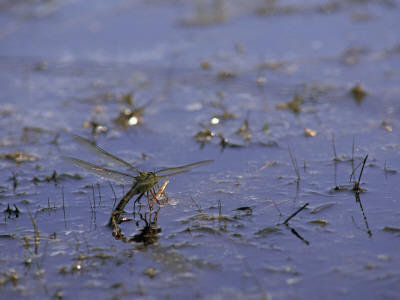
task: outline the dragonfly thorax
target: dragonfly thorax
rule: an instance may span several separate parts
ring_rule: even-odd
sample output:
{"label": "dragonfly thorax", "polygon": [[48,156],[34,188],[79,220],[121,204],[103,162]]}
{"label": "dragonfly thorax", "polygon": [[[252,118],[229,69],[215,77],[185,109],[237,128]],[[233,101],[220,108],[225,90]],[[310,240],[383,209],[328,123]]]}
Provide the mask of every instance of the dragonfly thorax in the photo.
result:
{"label": "dragonfly thorax", "polygon": [[158,181],[158,179],[156,173],[152,172],[140,172],[138,176],[135,177],[135,181],[134,184],[136,184],[139,193],[150,191],[155,185]]}

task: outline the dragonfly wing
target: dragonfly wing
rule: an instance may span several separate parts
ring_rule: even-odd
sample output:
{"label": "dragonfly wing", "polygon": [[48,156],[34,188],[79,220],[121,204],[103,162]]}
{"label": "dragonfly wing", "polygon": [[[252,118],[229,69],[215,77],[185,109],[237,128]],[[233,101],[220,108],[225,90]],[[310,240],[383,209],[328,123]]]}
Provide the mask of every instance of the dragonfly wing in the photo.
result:
{"label": "dragonfly wing", "polygon": [[189,172],[189,170],[184,170],[182,171],[181,171],[169,174],[157,176],[158,180],[160,180],[166,178],[167,178],[178,175]]}
{"label": "dragonfly wing", "polygon": [[[206,164],[213,162],[213,160],[203,160],[205,161],[201,161],[194,163],[178,167],[175,167],[164,169],[161,170],[156,172],[157,174],[167,172],[178,171],[187,170],[185,172],[189,171],[186,169],[188,169]],[[175,173],[167,175],[165,176],[171,176],[181,174],[181,172],[176,172],[178,173]],[[183,171],[182,173],[184,173]]]}
{"label": "dragonfly wing", "polygon": [[84,147],[91,152],[95,154],[101,158],[116,165],[121,166],[125,168],[130,171],[132,171],[136,173],[140,172],[134,167],[130,164],[123,160],[109,153],[101,148],[90,141],[80,136],[74,134],[70,134],[73,139],[78,143]]}
{"label": "dragonfly wing", "polygon": [[70,163],[88,172],[100,177],[112,180],[131,184],[134,182],[135,178],[134,176],[120,172],[104,168],[100,166],[89,163],[75,158],[62,156],[61,158],[65,161]]}

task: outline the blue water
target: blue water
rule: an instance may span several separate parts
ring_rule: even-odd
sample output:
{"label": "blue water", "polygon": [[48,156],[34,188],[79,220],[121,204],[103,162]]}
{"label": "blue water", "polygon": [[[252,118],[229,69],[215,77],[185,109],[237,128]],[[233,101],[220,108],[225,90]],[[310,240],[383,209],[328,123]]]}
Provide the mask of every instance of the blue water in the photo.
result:
{"label": "blue water", "polygon": [[[0,290],[3,297],[39,299],[54,297],[143,298],[259,299],[316,298],[396,298],[399,292],[398,243],[400,229],[398,204],[399,138],[399,98],[398,3],[335,2],[329,10],[321,0],[306,4],[294,1],[269,2],[215,1],[149,3],[142,1],[110,3],[106,1],[51,1],[46,3],[2,3],[0,40],[0,207],[4,213],[0,226]],[[127,205],[124,216],[135,219],[120,225],[125,240],[116,240],[107,224],[114,205],[130,188],[88,174],[61,160],[63,154],[99,164],[103,162],[71,140],[69,132],[95,140],[98,145],[144,171],[152,171],[213,158],[213,163],[172,178],[166,189],[168,204],[160,208],[156,224],[151,224],[145,205],[133,212],[133,203]],[[351,189],[350,175],[367,154],[368,158],[360,182],[363,191],[357,196]],[[122,111],[134,110],[143,106],[138,125],[127,126],[117,120]],[[367,95],[358,103],[350,93],[358,82]],[[212,132],[203,146],[195,137],[206,128]],[[307,202],[306,207],[290,220],[288,226],[282,223]],[[298,113],[288,107],[295,97],[299,100]],[[299,181],[288,150],[297,160]],[[317,132],[314,137],[304,135],[306,127]],[[122,100],[129,93],[134,102]],[[20,211],[17,217],[14,204]]]}

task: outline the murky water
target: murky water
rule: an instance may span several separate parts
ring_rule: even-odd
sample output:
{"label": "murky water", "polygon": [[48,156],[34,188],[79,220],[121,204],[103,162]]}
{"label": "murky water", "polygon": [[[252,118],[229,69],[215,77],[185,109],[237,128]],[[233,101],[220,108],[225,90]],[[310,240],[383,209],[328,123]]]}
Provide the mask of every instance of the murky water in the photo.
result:
{"label": "murky water", "polygon": [[[398,71],[400,67],[398,1],[314,1],[306,3],[295,1],[171,1],[121,1],[116,4],[105,1],[55,1],[5,2],[0,5],[0,128],[0,206],[3,216],[0,226],[0,297],[39,299],[48,298],[96,297],[100,299],[227,298],[238,299],[381,298],[396,299],[400,291],[399,252],[400,212],[398,199],[400,83]],[[103,162],[70,139],[69,132],[95,140],[98,145],[142,170],[152,171],[212,158],[213,163],[171,178],[166,190],[168,202],[157,211],[149,212],[144,200],[134,211],[132,199],[123,216],[134,219],[119,225],[124,238],[116,239],[107,223],[115,205],[131,187],[103,180],[75,168],[59,158],[65,154],[98,164]],[[360,175],[361,165],[352,173],[368,154],[357,193],[352,190]]]}

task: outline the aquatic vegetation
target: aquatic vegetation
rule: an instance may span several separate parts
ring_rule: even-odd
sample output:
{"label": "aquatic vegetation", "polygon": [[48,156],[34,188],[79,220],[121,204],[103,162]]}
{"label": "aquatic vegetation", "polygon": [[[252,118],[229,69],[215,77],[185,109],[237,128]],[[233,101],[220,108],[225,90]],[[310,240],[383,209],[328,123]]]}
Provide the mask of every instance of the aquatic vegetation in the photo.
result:
{"label": "aquatic vegetation", "polygon": [[355,167],[350,176],[350,181],[351,183],[351,179],[354,173],[357,169],[360,165],[361,166],[361,170],[358,179],[358,181],[354,182],[353,190],[357,193],[358,193],[362,190],[360,186],[360,183],[361,177],[363,173],[366,161],[367,161],[368,155],[366,155],[363,161],[357,166]]}
{"label": "aquatic vegetation", "polygon": [[299,168],[296,157],[295,158],[294,153],[292,156],[292,153],[289,147],[288,148],[289,154],[291,159],[294,170],[296,175],[297,181],[298,182],[299,182],[301,178],[300,175]]}

